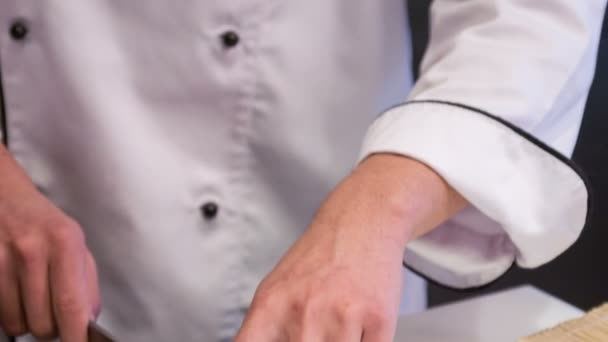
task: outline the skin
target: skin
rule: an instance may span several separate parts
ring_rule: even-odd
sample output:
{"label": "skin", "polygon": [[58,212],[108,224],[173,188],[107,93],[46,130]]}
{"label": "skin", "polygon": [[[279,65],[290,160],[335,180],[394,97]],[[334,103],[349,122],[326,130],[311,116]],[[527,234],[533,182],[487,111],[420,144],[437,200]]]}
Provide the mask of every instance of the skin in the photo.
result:
{"label": "skin", "polygon": [[[423,164],[405,157],[379,153],[367,159],[335,189],[323,204],[309,228],[259,286],[247,317],[235,341],[239,342],[332,341],[390,342],[394,336],[402,285],[402,255],[407,242],[429,231],[464,207],[466,202],[434,172]],[[58,336],[65,342],[85,342],[87,322],[99,315],[100,305],[96,266],[79,225],[39,193],[23,171],[4,148],[0,147],[0,299],[0,329],[15,337],[29,332],[42,340]]]}
{"label": "skin", "polygon": [[402,256],[408,241],[425,234],[463,208],[467,203],[432,170],[421,163],[404,157],[386,154],[380,154],[368,158],[346,179],[337,188],[324,203],[307,231],[292,247],[258,288],[251,308],[235,342],[360,342],[390,342],[394,339],[402,285]]}
{"label": "skin", "polygon": [[0,308],[0,328],[9,335],[18,336],[29,332],[39,339],[49,339],[60,335],[62,342],[83,342],[87,340],[86,333],[87,323],[99,313],[100,304],[96,265],[87,247],[82,231],[78,224],[56,207],[40,193],[3,147],[0,147],[0,237]]}

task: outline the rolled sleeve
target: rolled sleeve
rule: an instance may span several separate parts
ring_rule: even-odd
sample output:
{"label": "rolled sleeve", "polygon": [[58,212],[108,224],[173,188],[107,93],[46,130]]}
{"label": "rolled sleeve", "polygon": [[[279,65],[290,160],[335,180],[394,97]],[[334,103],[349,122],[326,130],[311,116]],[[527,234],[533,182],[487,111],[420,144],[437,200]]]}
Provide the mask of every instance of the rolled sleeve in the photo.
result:
{"label": "rolled sleeve", "polygon": [[375,153],[393,153],[407,156],[427,164],[470,202],[470,207],[429,234],[409,243],[404,260],[409,266],[435,281],[450,287],[463,288],[481,286],[496,279],[511,267],[514,262],[523,267],[536,267],[553,259],[576,241],[585,223],[588,212],[588,194],[585,183],[573,164],[561,154],[529,134],[507,122],[488,113],[461,105],[436,101],[422,101],[409,103],[392,109],[382,115],[369,130],[362,153],[362,158]]}
{"label": "rolled sleeve", "polygon": [[482,286],[498,278],[515,263],[524,268],[536,267],[552,260],[574,243],[582,232],[589,210],[589,195],[583,178],[569,159],[577,139],[589,90],[593,79],[606,0],[573,1],[569,0],[535,1],[489,0],[436,0],[432,2],[430,41],[420,68],[420,77],[406,103],[386,111],[372,125],[363,144],[362,159],[374,153],[394,153],[417,159],[432,168],[470,203],[470,207],[425,236],[410,243],[405,253],[404,262],[418,272],[444,285],[459,288]]}

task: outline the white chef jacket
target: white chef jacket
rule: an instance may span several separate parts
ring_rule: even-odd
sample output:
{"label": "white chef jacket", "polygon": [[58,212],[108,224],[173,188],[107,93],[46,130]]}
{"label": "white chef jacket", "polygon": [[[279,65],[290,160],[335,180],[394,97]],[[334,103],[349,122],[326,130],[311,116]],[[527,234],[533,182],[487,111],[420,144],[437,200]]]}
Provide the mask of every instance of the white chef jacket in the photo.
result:
{"label": "white chef jacket", "polygon": [[[0,55],[6,114],[5,138],[12,153],[41,191],[80,223],[99,266],[104,312],[100,322],[121,341],[229,341],[234,336],[259,281],[304,230],[324,197],[363,157],[383,151],[416,158],[434,169],[472,204],[468,209],[427,236],[409,244],[404,262],[436,282],[459,288],[483,285],[497,278],[514,263],[531,268],[551,260],[576,240],[586,220],[588,197],[584,182],[567,158],[573,150],[594,68],[605,0],[562,0],[540,1],[499,0],[433,1],[431,42],[422,66],[420,80],[413,84],[406,2],[399,0],[218,1],[2,0],[0,6]],[[408,303],[423,296],[420,281],[406,280]]]}

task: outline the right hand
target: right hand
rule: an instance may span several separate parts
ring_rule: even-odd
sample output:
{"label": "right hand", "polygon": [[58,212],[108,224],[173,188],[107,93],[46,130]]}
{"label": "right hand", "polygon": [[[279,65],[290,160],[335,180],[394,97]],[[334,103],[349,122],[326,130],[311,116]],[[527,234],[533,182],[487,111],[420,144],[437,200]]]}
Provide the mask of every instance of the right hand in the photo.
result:
{"label": "right hand", "polygon": [[100,309],[100,301],[96,267],[95,262],[86,245],[83,232],[77,223],[55,206],[41,194],[37,190],[7,152],[0,145],[0,329],[10,336],[18,336],[30,333],[40,339],[48,339],[60,337],[62,342],[87,342],[87,322],[96,317]]}

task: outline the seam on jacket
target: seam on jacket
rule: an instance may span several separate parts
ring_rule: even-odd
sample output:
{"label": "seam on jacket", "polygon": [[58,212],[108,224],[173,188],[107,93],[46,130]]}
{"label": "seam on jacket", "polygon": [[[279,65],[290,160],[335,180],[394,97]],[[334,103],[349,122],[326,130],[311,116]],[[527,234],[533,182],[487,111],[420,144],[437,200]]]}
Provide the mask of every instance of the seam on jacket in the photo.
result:
{"label": "seam on jacket", "polygon": [[2,143],[6,146],[8,146],[8,133],[6,108],[4,98],[4,90],[2,76],[1,63],[0,65],[0,127],[2,134]]}

